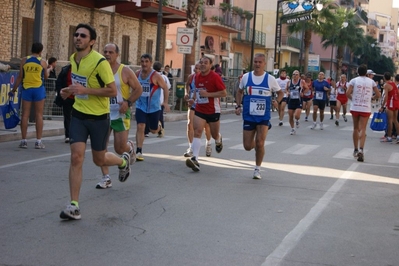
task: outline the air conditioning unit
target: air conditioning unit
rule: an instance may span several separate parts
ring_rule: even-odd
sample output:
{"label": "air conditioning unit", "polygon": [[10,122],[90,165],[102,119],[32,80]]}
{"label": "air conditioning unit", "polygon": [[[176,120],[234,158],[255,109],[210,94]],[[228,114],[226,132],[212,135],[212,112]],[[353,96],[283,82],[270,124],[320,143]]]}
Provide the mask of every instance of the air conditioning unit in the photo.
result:
{"label": "air conditioning unit", "polygon": [[229,42],[222,42],[221,45],[221,50],[229,50],[230,49]]}
{"label": "air conditioning unit", "polygon": [[172,41],[170,40],[166,40],[166,44],[165,49],[167,50],[171,50],[172,48]]}

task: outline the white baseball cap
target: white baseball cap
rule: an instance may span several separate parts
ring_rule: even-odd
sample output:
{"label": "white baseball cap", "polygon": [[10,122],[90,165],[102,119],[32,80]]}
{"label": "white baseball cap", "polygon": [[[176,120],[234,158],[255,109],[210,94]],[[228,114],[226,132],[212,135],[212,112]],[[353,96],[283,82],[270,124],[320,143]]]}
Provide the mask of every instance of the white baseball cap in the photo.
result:
{"label": "white baseball cap", "polygon": [[369,74],[373,75],[376,75],[376,73],[375,73],[370,69],[368,70],[367,71],[367,75],[371,75]]}

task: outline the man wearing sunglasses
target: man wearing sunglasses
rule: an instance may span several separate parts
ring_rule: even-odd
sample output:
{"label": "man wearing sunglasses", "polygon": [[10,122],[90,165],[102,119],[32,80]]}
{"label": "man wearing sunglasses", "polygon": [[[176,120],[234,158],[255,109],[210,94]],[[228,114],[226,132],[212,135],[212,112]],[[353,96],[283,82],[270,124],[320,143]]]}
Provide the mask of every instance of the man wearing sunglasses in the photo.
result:
{"label": "man wearing sunglasses", "polygon": [[110,166],[117,165],[119,168],[119,179],[122,183],[129,177],[130,171],[130,156],[128,152],[124,152],[121,157],[113,153],[106,151],[106,147],[110,122],[110,108],[109,97],[115,97],[117,93],[114,76],[110,65],[102,55],[92,49],[96,39],[96,32],[94,28],[87,24],[79,24],[76,28],[74,36],[74,44],[77,52],[71,55],[70,59],[71,65],[71,75],[72,85],[65,88],[61,89],[61,95],[64,100],[71,95],[75,95],[75,102],[71,113],[70,136],[71,161],[69,172],[69,178],[71,202],[60,214],[61,219],[71,220],[81,219],[80,211],[78,202],[82,179],[82,168],[85,155],[86,143],[89,136],[90,137],[93,161],[97,166]]}

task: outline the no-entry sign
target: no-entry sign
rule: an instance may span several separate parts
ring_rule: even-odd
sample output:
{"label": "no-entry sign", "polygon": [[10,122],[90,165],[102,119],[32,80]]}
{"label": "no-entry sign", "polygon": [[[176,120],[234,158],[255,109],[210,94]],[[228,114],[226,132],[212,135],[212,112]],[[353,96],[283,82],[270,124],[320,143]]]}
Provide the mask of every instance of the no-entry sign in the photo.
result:
{"label": "no-entry sign", "polygon": [[176,44],[179,46],[193,46],[194,42],[194,29],[192,28],[186,28],[181,27],[177,28],[177,37]]}

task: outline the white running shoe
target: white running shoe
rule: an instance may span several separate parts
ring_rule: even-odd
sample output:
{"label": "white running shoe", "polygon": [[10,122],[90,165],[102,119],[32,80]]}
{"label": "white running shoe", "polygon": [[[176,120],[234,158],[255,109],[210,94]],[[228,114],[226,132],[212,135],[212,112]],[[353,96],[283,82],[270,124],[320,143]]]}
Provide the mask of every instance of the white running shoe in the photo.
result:
{"label": "white running shoe", "polygon": [[185,158],[186,157],[190,157],[190,159],[193,155],[193,152],[191,148],[188,148],[186,152],[183,154]]}
{"label": "white running shoe", "polygon": [[212,152],[212,147],[210,143],[206,145],[206,156],[209,157],[211,156]]}
{"label": "white running shoe", "polygon": [[290,134],[291,135],[295,135],[296,134],[296,130],[293,128],[292,127]]}
{"label": "white running shoe", "polygon": [[103,189],[110,188],[112,187],[112,183],[109,175],[105,175],[101,178],[103,179],[98,183],[97,182],[96,189]]}
{"label": "white running shoe", "polygon": [[136,155],[136,161],[143,161],[144,159],[144,158],[141,152],[138,152]]}
{"label": "white running shoe", "polygon": [[321,130],[325,129],[323,127],[323,123],[320,123],[320,130]]}
{"label": "white running shoe", "polygon": [[255,169],[253,175],[253,179],[260,180],[262,178],[260,174],[260,170],[259,169]]}
{"label": "white running shoe", "polygon": [[316,124],[315,121],[311,127],[312,130],[316,128],[317,124],[317,122]]}
{"label": "white running shoe", "polygon": [[134,142],[132,140],[128,140],[128,143],[130,147],[130,153],[129,151],[130,159],[130,163],[131,165],[135,163],[136,161],[136,156]]}
{"label": "white running shoe", "polygon": [[70,204],[60,213],[60,218],[64,220],[77,220],[81,219],[80,209],[74,205]]}
{"label": "white running shoe", "polygon": [[130,174],[130,157],[129,153],[125,152],[124,152],[121,157],[122,159],[126,161],[126,165],[123,167],[118,167],[119,171],[119,181],[121,182],[125,182],[129,176]]}
{"label": "white running shoe", "polygon": [[37,140],[35,143],[35,149],[45,149],[45,146],[42,141],[38,142]]}
{"label": "white running shoe", "polygon": [[299,128],[299,120],[297,120],[296,123],[296,128]]}

